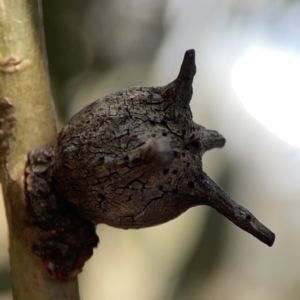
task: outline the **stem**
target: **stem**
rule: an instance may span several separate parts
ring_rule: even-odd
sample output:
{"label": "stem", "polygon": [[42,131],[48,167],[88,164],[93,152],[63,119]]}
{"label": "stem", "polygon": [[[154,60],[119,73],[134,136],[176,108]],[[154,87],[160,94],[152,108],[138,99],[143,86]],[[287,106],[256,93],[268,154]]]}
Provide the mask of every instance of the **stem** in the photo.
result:
{"label": "stem", "polygon": [[0,5],[0,118],[2,122],[0,122],[0,178],[3,188],[4,197],[9,230],[10,256],[13,296],[15,300],[34,299],[42,300],[47,299],[79,299],[77,278],[67,282],[56,282],[51,280],[42,268],[41,262],[25,245],[21,240],[26,240],[29,231],[24,223],[25,215],[24,174],[24,168],[28,152],[32,149],[47,143],[55,143],[57,133],[55,117],[52,105],[46,65],[41,17],[41,5],[39,0],[13,0],[9,1],[1,0]]}

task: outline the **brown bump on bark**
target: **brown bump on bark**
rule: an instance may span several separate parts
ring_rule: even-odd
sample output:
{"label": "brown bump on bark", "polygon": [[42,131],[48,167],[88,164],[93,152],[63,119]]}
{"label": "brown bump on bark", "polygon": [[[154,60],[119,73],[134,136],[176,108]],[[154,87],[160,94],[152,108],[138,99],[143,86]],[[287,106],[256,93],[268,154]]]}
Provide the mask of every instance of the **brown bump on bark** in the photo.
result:
{"label": "brown bump on bark", "polygon": [[26,225],[32,233],[31,239],[25,241],[29,248],[40,258],[45,269],[51,277],[57,280],[66,280],[78,274],[81,270],[86,260],[90,258],[93,252],[93,248],[97,246],[99,240],[95,232],[95,227],[78,214],[76,208],[64,199],[56,194],[55,190],[52,185],[51,168],[55,154],[55,146],[43,146],[28,153],[28,159],[25,170],[25,184],[27,211],[26,218]]}
{"label": "brown bump on bark", "polygon": [[14,113],[14,107],[11,100],[7,97],[0,97],[0,121],[1,119],[0,126],[0,165],[2,164],[4,168],[6,163],[9,152],[10,139],[11,139],[13,135],[13,131],[16,124],[16,117]]}
{"label": "brown bump on bark", "polygon": [[[253,222],[243,217],[235,217],[245,210],[224,194],[220,193],[220,189],[204,175],[202,168],[202,157],[205,151],[224,146],[225,140],[217,131],[209,130],[193,122],[191,110],[189,105],[192,95],[192,84],[196,70],[194,50],[187,50],[178,77],[165,87],[133,87],[113,93],[90,104],[75,115],[59,134],[52,171],[52,183],[58,194],[77,207],[78,211],[93,224],[103,223],[120,228],[138,228],[152,226],[172,220],[188,209],[196,205],[207,205],[212,206],[243,229],[249,232],[265,243],[271,245],[274,239],[274,234],[252,217]],[[218,206],[213,199],[228,199]]]}

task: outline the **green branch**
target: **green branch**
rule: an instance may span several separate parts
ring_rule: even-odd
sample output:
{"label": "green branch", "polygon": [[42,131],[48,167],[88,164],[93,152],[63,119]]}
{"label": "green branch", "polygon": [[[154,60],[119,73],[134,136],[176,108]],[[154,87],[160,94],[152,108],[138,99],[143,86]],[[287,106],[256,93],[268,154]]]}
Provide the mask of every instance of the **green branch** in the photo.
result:
{"label": "green branch", "polygon": [[13,289],[13,296],[15,300],[24,299],[37,300],[50,299],[79,299],[77,279],[66,282],[54,282],[43,270],[41,261],[35,256],[30,251],[21,240],[20,236],[25,241],[30,232],[24,223],[26,207],[24,189],[24,168],[28,152],[34,148],[49,143],[54,143],[57,135],[56,123],[51,100],[44,47],[42,26],[40,13],[41,9],[39,0],[0,0],[0,7],[0,151],[0,178],[3,188],[9,231],[11,272]]}

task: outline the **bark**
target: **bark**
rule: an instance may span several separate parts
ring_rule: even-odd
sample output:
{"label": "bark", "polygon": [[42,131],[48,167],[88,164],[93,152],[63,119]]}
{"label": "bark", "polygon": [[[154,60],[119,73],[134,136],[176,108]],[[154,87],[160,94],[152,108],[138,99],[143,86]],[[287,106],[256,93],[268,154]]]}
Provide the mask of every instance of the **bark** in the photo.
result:
{"label": "bark", "polygon": [[38,0],[0,0],[0,7],[0,177],[3,189],[4,198],[9,229],[10,259],[13,294],[14,300],[25,299],[79,299],[77,279],[75,278],[66,282],[55,282],[44,271],[41,262],[25,245],[21,240],[30,239],[24,223],[25,216],[24,169],[29,151],[44,144],[56,142],[57,130],[50,92],[46,65],[41,18],[41,7]]}

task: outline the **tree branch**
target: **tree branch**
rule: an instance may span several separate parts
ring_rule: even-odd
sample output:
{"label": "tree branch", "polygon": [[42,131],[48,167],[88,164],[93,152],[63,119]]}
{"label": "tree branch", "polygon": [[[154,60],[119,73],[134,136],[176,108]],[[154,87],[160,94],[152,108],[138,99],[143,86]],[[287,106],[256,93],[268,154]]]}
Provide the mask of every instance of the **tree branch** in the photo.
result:
{"label": "tree branch", "polygon": [[26,240],[27,234],[25,221],[24,168],[28,152],[32,149],[48,143],[54,143],[57,135],[56,123],[51,100],[44,48],[41,18],[41,8],[39,0],[19,0],[9,1],[1,0],[0,5],[0,178],[3,188],[9,231],[11,274],[12,278],[14,299],[75,299],[79,299],[77,279],[64,282],[55,282],[43,271],[41,261],[22,243],[20,237]]}

